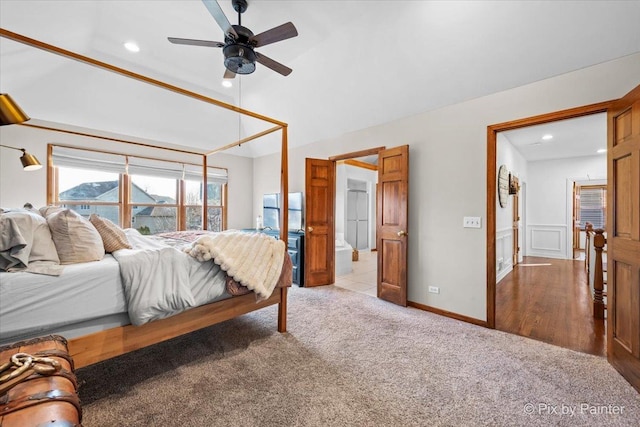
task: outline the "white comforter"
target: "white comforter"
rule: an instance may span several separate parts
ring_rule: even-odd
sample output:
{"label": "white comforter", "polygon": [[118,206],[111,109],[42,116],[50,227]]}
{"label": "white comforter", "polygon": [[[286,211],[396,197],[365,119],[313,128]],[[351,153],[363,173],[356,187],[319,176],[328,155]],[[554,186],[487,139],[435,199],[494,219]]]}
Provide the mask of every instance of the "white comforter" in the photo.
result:
{"label": "white comforter", "polygon": [[[126,235],[133,249],[116,250],[113,254],[119,264],[131,324],[141,325],[150,321],[167,317],[195,306],[209,302],[220,294],[219,288],[224,289],[225,273],[211,262],[204,266],[180,250],[141,235],[134,229],[126,229]],[[192,291],[203,284],[210,288],[214,294],[207,296],[207,292],[198,300]]]}

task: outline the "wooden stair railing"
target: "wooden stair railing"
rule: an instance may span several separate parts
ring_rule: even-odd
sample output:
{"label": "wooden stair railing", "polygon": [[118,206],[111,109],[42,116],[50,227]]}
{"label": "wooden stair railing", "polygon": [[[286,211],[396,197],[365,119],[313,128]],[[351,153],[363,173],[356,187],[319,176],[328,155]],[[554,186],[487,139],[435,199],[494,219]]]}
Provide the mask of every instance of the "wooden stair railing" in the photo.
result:
{"label": "wooden stair railing", "polygon": [[587,286],[591,286],[591,277],[590,273],[591,269],[591,263],[592,237],[594,233],[593,225],[589,222],[586,222],[585,225],[585,267],[587,274]]}
{"label": "wooden stair railing", "polygon": [[593,239],[593,243],[595,252],[595,260],[593,284],[593,314],[594,318],[603,319],[606,307],[604,300],[605,293],[604,292],[604,285],[603,252],[607,240],[604,235],[604,229],[596,229]]}

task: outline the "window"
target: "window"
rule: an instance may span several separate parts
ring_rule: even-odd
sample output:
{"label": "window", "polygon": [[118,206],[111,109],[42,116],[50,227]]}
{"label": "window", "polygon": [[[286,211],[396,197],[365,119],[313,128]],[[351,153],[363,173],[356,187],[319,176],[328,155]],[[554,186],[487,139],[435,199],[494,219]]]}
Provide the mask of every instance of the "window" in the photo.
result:
{"label": "window", "polygon": [[[186,224],[185,229],[190,230],[199,229],[202,222],[203,202],[203,186],[202,181],[185,180],[185,201],[184,201],[186,217]],[[210,178],[207,187],[207,207],[208,225],[207,229],[214,231],[223,231],[223,202],[224,188],[222,183],[213,181]]]}
{"label": "window", "polygon": [[131,186],[130,199],[135,205],[131,207],[131,215],[132,223],[135,217],[136,228],[143,234],[154,234],[173,231],[178,229],[177,219],[178,215],[178,205],[177,200],[178,194],[178,179],[161,177],[150,175],[130,174]]}
{"label": "window", "polygon": [[592,223],[594,229],[605,228],[606,224],[606,186],[580,186],[580,228],[585,230],[586,222]]}
{"label": "window", "polygon": [[119,196],[120,176],[116,173],[98,171],[76,167],[61,167],[57,171],[57,194],[59,203],[64,207],[71,209],[83,216],[88,218],[90,214],[95,213],[114,222],[119,224],[120,210]]}
{"label": "window", "polygon": [[[202,229],[203,196],[202,167],[175,162],[64,147],[54,146],[52,157],[55,177],[53,181],[55,199],[47,202],[72,208],[85,217],[95,213],[125,227],[133,226],[143,234],[155,234],[168,231]],[[225,228],[225,209],[227,169],[208,167],[207,172],[207,192],[208,230],[220,231]],[[128,200],[124,200],[125,194],[129,195]]]}

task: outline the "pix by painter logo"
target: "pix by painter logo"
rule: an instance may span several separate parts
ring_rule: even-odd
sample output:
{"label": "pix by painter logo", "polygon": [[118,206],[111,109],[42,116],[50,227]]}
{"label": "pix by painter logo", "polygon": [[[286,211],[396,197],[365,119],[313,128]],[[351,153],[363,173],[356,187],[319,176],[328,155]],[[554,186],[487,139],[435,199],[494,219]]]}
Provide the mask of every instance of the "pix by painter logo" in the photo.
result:
{"label": "pix by painter logo", "polygon": [[553,405],[549,403],[541,402],[536,404],[532,403],[527,403],[524,407],[524,412],[529,415],[556,415],[561,416],[565,415],[570,416],[574,416],[576,412],[576,407],[574,406],[564,404],[558,405]]}
{"label": "pix by painter logo", "polygon": [[524,405],[524,412],[528,415],[541,415],[564,416],[568,416],[572,417],[577,414],[582,415],[619,415],[624,413],[625,406],[621,405],[608,404],[600,405],[595,405],[586,403],[582,403],[579,405],[569,405],[565,404],[555,405],[545,402],[540,402],[538,403],[528,403]]}

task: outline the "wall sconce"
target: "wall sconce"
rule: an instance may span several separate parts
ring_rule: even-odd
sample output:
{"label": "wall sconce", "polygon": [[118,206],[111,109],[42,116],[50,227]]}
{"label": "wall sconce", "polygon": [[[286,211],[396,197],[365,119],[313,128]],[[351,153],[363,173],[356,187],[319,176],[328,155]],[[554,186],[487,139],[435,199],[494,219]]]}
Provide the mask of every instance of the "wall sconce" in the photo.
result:
{"label": "wall sconce", "polygon": [[0,144],[1,147],[9,148],[15,150],[22,151],[23,155],[20,158],[22,164],[25,171],[30,171],[37,170],[42,168],[42,164],[38,160],[36,157],[26,152],[26,150],[22,148],[18,148]]}
{"label": "wall sconce", "polygon": [[21,123],[30,119],[20,108],[11,97],[7,94],[0,94],[0,125],[5,125],[16,124]]}
{"label": "wall sconce", "polygon": [[[0,126],[22,123],[30,119],[8,94],[0,94]],[[0,144],[0,146],[20,151],[22,151],[23,154],[20,159],[23,166],[24,170],[28,171],[37,170],[43,167],[36,157],[26,152],[25,149]]]}

